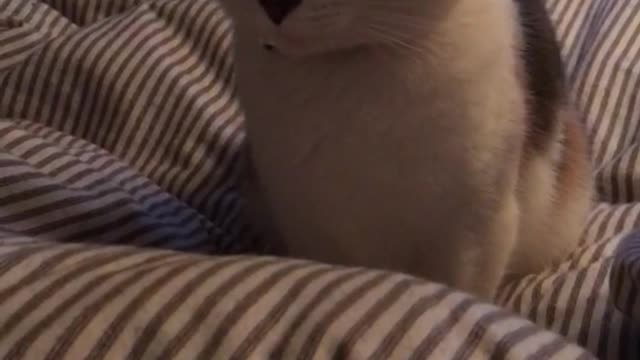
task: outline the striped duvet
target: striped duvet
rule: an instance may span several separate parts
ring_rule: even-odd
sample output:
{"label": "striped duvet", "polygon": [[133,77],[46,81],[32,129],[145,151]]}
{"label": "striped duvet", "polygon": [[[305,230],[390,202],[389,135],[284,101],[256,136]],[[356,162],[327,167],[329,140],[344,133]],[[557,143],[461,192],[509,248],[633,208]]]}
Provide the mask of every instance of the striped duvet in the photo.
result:
{"label": "striped duvet", "polygon": [[366,359],[640,359],[640,235],[632,233],[640,218],[640,2],[636,0],[547,0],[562,46],[575,97],[591,135],[600,202],[593,211],[579,248],[561,266],[502,287],[497,308],[445,287],[398,274],[258,256],[261,246],[239,216],[241,203],[236,192],[238,151],[243,143],[242,114],[234,98],[229,24],[215,0],[0,0],[0,359]]}

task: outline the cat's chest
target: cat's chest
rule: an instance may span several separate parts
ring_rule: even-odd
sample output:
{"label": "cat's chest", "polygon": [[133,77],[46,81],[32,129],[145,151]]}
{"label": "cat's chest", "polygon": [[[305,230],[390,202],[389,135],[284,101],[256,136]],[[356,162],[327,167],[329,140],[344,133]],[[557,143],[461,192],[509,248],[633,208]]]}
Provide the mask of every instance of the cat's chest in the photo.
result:
{"label": "cat's chest", "polygon": [[304,183],[303,189],[310,183],[328,183],[344,187],[347,192],[362,186],[364,178],[372,187],[404,188],[419,187],[430,182],[438,186],[447,182],[453,177],[463,177],[491,162],[498,146],[522,124],[522,99],[515,75],[497,60],[493,67],[473,67],[463,62],[446,66],[428,66],[370,61],[319,67],[290,66],[256,54],[243,56],[238,66],[238,78],[241,101],[246,113],[248,136],[257,166],[265,179],[275,187],[292,182]]}
{"label": "cat's chest", "polygon": [[313,162],[344,160],[354,166],[370,162],[422,162],[449,157],[452,162],[467,153],[486,132],[505,119],[495,119],[508,113],[508,94],[504,94],[505,104],[497,104],[493,99],[501,96],[496,88],[459,83],[455,77],[435,81],[436,77],[419,79],[399,79],[371,73],[370,79],[359,77],[351,83],[346,75],[344,82],[324,83],[320,80],[296,81],[281,78],[279,83],[273,75],[263,77],[264,82],[254,82],[243,90],[249,137],[265,156],[284,165],[293,166]]}
{"label": "cat's chest", "polygon": [[292,214],[293,223],[302,224],[302,234],[319,219],[340,225],[347,218],[356,223],[367,223],[369,218],[386,218],[409,207],[417,214],[425,212],[427,204],[442,203],[454,192],[467,199],[472,199],[478,186],[490,181],[476,177],[477,160],[491,155],[493,146],[481,147],[477,141],[478,135],[464,119],[470,116],[470,105],[442,94],[423,94],[389,86],[379,92],[366,87],[355,93],[345,93],[344,88],[339,96],[327,93],[327,97],[301,100],[290,96],[287,103],[274,92],[247,106],[248,136],[259,175],[278,213]]}
{"label": "cat's chest", "polygon": [[344,176],[353,171],[357,173],[380,171],[384,173],[414,171],[416,163],[433,163],[437,161],[453,161],[465,151],[459,143],[466,135],[468,129],[463,126],[456,126],[455,121],[447,121],[452,117],[463,117],[464,107],[442,102],[431,104],[426,96],[423,101],[415,101],[408,95],[400,102],[397,95],[371,94],[354,93],[329,94],[325,97],[302,101],[285,96],[279,98],[273,94],[271,100],[261,99],[259,104],[247,111],[249,138],[264,163],[278,168],[278,173],[296,177],[310,176],[315,177],[332,173]]}
{"label": "cat's chest", "polygon": [[392,71],[379,66],[346,67],[342,69],[294,69],[281,66],[264,66],[252,65],[241,80],[241,95],[247,116],[248,127],[252,137],[261,138],[273,144],[281,144],[292,152],[302,151],[312,144],[331,143],[332,148],[347,148],[397,142],[404,147],[412,143],[416,147],[427,145],[424,140],[431,137],[453,137],[467,130],[472,124],[465,120],[474,111],[481,116],[482,109],[475,109],[485,89],[477,89],[478,96],[474,95],[468,83],[463,86],[462,82],[454,76],[430,75],[424,72],[411,74],[402,70]]}
{"label": "cat's chest", "polygon": [[[328,101],[316,101],[296,108],[292,105],[274,106],[278,102],[271,102],[255,108],[246,115],[254,117],[249,122],[249,139],[262,181],[274,197],[294,207],[318,207],[321,213],[335,205],[338,198],[345,205],[376,203],[381,197],[406,200],[411,197],[421,203],[439,201],[437,195],[453,189],[469,188],[476,161],[492,151],[492,147],[480,148],[471,127],[459,124],[468,115],[467,106],[458,106],[449,100],[432,103],[430,99],[381,103],[385,97],[374,96],[365,101],[359,96]],[[350,210],[351,214],[363,210],[359,208]],[[412,100],[405,92],[405,100]],[[349,102],[354,99],[362,102]]]}

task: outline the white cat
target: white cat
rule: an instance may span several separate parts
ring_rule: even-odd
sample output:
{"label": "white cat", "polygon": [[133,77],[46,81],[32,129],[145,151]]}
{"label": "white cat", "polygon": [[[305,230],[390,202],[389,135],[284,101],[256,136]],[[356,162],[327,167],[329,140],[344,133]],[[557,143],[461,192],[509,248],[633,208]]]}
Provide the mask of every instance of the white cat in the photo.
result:
{"label": "white cat", "polygon": [[273,219],[273,235],[279,237],[284,255],[333,263],[402,271],[449,285],[491,299],[504,276],[536,272],[563,259],[577,244],[591,201],[591,184],[586,139],[565,94],[562,66],[551,26],[539,0],[222,0],[235,25],[236,80],[246,119],[251,165],[256,172],[252,190],[254,206],[261,197],[266,211],[259,220]]}

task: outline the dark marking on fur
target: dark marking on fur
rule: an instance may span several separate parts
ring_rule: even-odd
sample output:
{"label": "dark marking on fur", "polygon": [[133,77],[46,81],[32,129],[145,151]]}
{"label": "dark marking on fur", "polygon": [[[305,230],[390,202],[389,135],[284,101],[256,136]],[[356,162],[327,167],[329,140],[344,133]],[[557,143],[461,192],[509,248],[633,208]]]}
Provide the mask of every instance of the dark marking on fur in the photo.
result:
{"label": "dark marking on fur", "polygon": [[266,13],[269,18],[274,24],[279,25],[283,22],[286,18],[295,8],[299,6],[302,0],[259,0],[260,5],[262,6]]}
{"label": "dark marking on fur", "polygon": [[524,47],[523,52],[527,86],[530,98],[528,122],[528,145],[535,151],[544,151],[553,140],[559,121],[557,111],[567,101],[564,67],[559,46],[553,25],[542,1],[538,0],[514,0],[517,4],[523,27],[524,35]]}

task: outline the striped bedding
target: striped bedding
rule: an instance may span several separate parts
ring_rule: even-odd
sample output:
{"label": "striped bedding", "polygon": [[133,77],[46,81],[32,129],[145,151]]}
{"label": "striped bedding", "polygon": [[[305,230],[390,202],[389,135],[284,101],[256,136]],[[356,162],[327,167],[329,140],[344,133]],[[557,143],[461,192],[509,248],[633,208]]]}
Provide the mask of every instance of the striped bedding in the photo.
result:
{"label": "striped bedding", "polygon": [[632,232],[640,219],[640,53],[640,2],[636,0],[547,0],[558,31],[575,96],[590,131],[600,199],[587,225],[580,247],[561,266],[501,287],[498,306],[491,306],[454,290],[398,274],[259,256],[263,247],[240,217],[241,200],[236,194],[238,151],[243,144],[242,113],[234,99],[230,27],[215,0],[0,0],[0,359],[241,359],[245,358],[362,359],[635,359],[640,358],[640,234]]}

